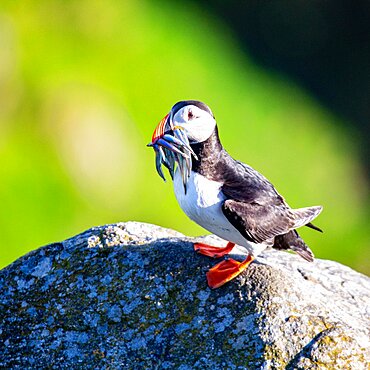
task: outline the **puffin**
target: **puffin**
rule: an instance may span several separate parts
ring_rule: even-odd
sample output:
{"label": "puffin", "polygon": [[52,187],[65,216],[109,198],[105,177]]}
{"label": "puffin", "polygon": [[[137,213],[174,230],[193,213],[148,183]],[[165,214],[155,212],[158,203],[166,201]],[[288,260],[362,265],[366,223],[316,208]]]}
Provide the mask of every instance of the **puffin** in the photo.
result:
{"label": "puffin", "polygon": [[[304,226],[322,232],[320,228],[310,222],[319,215],[324,207],[318,206],[292,209],[271,183],[261,174],[250,166],[231,157],[221,144],[214,115],[208,105],[196,100],[187,100],[176,103],[169,112],[159,123],[155,129],[149,146],[154,147],[157,155],[156,160],[157,172],[164,178],[161,168],[162,163],[168,169],[173,180],[175,196],[181,208],[188,217],[199,225],[227,242],[225,248],[201,243],[194,243],[194,250],[203,255],[213,258],[227,257],[206,272],[208,286],[213,289],[220,287],[242,273],[259,254],[266,249],[291,250],[307,261],[312,262],[315,256],[299,235],[296,229]],[[247,257],[242,261],[237,261],[228,256],[236,245],[245,248]]]}

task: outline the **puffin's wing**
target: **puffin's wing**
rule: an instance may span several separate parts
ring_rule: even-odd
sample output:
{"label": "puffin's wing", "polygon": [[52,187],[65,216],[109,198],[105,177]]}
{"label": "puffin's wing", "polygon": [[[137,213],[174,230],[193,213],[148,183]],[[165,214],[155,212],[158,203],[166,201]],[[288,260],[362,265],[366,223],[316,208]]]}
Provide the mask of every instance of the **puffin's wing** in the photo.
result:
{"label": "puffin's wing", "polygon": [[248,240],[256,243],[267,242],[272,243],[275,236],[284,234],[292,230],[305,225],[313,220],[321,212],[322,207],[318,206],[296,209],[291,209],[285,204],[278,205],[272,204],[262,204],[255,202],[249,203],[241,202],[231,199],[226,199],[222,206],[222,211],[231,224]]}
{"label": "puffin's wing", "polygon": [[262,205],[256,202],[250,203],[241,202],[231,199],[226,199],[222,206],[222,211],[231,224],[248,240],[255,243],[260,243],[269,241],[278,235],[284,234],[295,228],[295,218],[291,209],[284,205],[279,207],[271,205]]}
{"label": "puffin's wing", "polygon": [[276,190],[272,184],[260,173],[244,163],[235,160],[226,153],[224,153],[223,164],[222,168],[218,171],[222,177],[219,181],[223,183],[221,190],[226,197],[227,198],[246,203],[251,203],[256,202],[260,204],[273,204],[277,206],[286,204],[283,198]]}

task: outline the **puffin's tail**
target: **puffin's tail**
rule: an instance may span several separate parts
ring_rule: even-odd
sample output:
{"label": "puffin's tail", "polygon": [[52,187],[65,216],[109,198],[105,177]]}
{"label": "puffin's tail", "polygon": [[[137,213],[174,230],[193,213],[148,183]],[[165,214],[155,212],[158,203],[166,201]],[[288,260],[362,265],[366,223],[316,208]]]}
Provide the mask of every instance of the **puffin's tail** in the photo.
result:
{"label": "puffin's tail", "polygon": [[319,227],[315,225],[310,222],[311,223],[306,224],[305,226],[320,232],[323,233],[323,230],[319,228]]}
{"label": "puffin's tail", "polygon": [[275,236],[273,248],[283,250],[291,250],[295,252],[310,263],[314,260],[314,255],[310,249],[299,235],[296,230],[292,230],[287,233],[282,235]]}
{"label": "puffin's tail", "polygon": [[297,209],[293,210],[294,220],[294,229],[285,234],[279,235],[275,237],[274,242],[273,248],[283,250],[292,250],[298,254],[307,261],[312,262],[314,258],[313,254],[309,247],[308,247],[295,229],[303,226],[307,226],[314,229],[322,232],[322,230],[317,227],[310,222],[319,215],[323,208],[322,206],[316,206],[310,207]]}
{"label": "puffin's tail", "polygon": [[314,207],[310,207],[295,209],[293,211],[295,223],[294,221],[294,229],[298,228],[305,225],[319,231],[323,231],[322,230],[312,224],[311,225],[311,221],[317,217],[321,212],[323,208],[322,206],[312,206]]}

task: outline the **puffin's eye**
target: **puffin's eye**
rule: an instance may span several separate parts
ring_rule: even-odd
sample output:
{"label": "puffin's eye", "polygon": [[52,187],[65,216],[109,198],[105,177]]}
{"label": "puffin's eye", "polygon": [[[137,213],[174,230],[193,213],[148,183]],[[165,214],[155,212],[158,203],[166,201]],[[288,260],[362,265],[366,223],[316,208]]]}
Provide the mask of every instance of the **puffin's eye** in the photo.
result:
{"label": "puffin's eye", "polygon": [[188,120],[190,120],[194,118],[194,115],[192,111],[190,109],[188,112]]}

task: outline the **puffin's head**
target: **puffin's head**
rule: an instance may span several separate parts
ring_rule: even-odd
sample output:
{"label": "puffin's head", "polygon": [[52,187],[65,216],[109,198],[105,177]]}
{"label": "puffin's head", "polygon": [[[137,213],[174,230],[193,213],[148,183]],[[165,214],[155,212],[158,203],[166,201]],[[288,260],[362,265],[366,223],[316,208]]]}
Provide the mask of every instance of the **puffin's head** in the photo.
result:
{"label": "puffin's head", "polygon": [[177,128],[182,130],[189,140],[190,144],[203,142],[209,138],[213,132],[216,126],[216,122],[212,112],[208,106],[200,101],[190,100],[186,101],[181,101],[175,104],[167,115],[160,122],[153,133],[152,142],[154,142],[165,134],[172,131]]}
{"label": "puffin's head", "polygon": [[186,185],[191,173],[192,163],[192,157],[198,160],[196,153],[192,149],[191,144],[196,144],[206,141],[212,134],[215,130],[216,124],[214,117],[210,109],[204,103],[193,100],[177,102],[171,110],[160,122],[157,126],[152,136],[152,141],[147,145],[153,148],[156,154],[156,168],[159,175],[165,180],[162,170],[162,163],[169,171],[173,179],[174,177],[175,164],[177,163],[179,170],[181,174],[185,192],[186,194]]}

